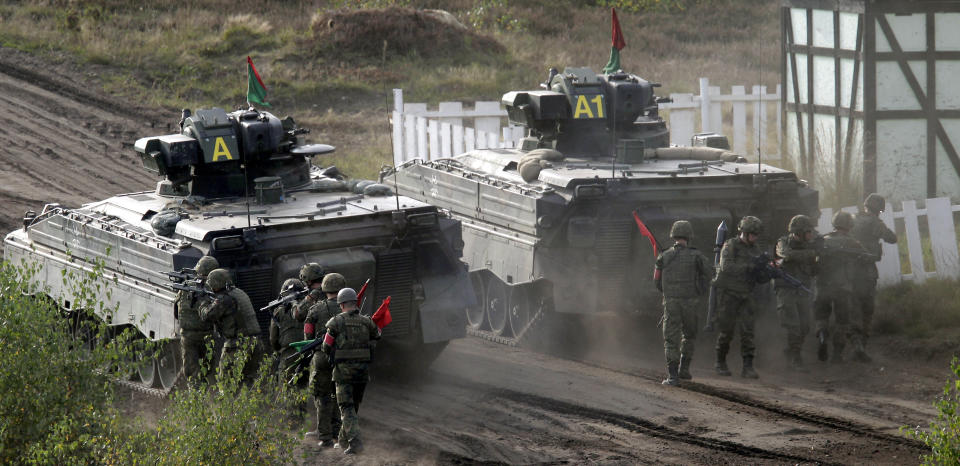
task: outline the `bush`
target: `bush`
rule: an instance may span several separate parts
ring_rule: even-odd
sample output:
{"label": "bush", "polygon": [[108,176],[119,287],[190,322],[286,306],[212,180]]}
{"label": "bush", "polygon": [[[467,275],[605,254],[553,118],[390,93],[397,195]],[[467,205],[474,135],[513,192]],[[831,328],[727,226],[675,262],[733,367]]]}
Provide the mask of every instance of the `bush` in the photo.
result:
{"label": "bush", "polygon": [[218,375],[217,382],[173,391],[167,408],[155,427],[146,427],[142,421],[128,419],[116,408],[115,378],[125,377],[137,369],[137,361],[151,360],[157,346],[145,340],[132,328],[119,331],[104,324],[94,314],[110,315],[117,310],[109,308],[111,281],[104,279],[102,264],[82,273],[66,272],[61,276],[74,298],[70,313],[64,311],[41,290],[28,285],[38,280],[37,268],[1,263],[0,268],[0,448],[0,464],[23,463],[64,464],[291,464],[296,441],[293,431],[303,420],[290,415],[306,395],[285,384],[279,384],[270,371],[272,360],[263,362],[258,378],[251,384],[243,383],[242,362],[227,373]]}
{"label": "bush", "polygon": [[913,337],[925,336],[939,329],[955,328],[960,326],[960,307],[955,303],[960,302],[960,287],[957,280],[941,279],[930,279],[921,284],[906,281],[893,286],[882,288],[878,291],[876,312],[874,322],[875,329],[881,334],[903,334]]}
{"label": "bush", "polygon": [[951,465],[960,464],[960,360],[955,356],[951,363],[952,379],[948,380],[943,390],[943,394],[934,404],[938,412],[936,421],[930,423],[929,431],[923,430],[918,426],[911,428],[907,425],[900,428],[909,437],[922,441],[932,451],[928,454],[922,455],[920,459],[927,465]]}

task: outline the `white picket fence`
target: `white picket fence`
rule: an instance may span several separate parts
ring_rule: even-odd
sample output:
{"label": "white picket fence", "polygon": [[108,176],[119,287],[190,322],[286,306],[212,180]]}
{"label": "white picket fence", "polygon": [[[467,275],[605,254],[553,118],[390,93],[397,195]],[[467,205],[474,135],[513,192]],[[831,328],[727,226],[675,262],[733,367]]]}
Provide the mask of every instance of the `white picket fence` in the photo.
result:
{"label": "white picket fence", "polygon": [[[524,128],[508,125],[505,111],[497,101],[476,101],[471,110],[461,102],[440,102],[436,110],[429,110],[426,103],[404,103],[402,89],[393,89],[394,109],[392,115],[393,147],[395,165],[417,158],[427,160],[453,156],[478,148],[512,148],[525,134]],[[780,85],[776,85],[776,93],[768,94],[765,86],[752,86],[751,93],[747,95],[745,86],[732,86],[730,94],[722,94],[719,87],[710,86],[708,78],[700,78],[700,95],[688,94],[669,94],[673,102],[660,104],[671,131],[671,145],[688,145],[693,135],[699,132],[713,132],[724,133],[724,115],[732,124],[730,137],[733,151],[749,156],[747,148],[755,148],[759,139],[765,142],[768,137],[775,137],[779,148],[780,126]],[[776,164],[780,155],[764,153],[764,161]],[[768,136],[769,124],[774,124],[775,136]],[[748,107],[752,110],[752,123],[747,125]]]}
{"label": "white picket fence", "polygon": [[[952,205],[949,198],[942,197],[925,200],[923,208],[918,208],[917,201],[902,201],[899,211],[893,209],[897,203],[887,202],[889,210],[883,211],[880,217],[887,226],[895,231],[895,220],[900,218],[905,236],[909,260],[909,273],[902,273],[900,256],[897,244],[882,243],[883,250],[882,259],[878,265],[880,286],[896,284],[904,280],[920,283],[929,278],[955,279],[960,277],[960,256],[958,256],[958,243],[954,220],[954,212],[960,211],[960,205]],[[822,209],[818,227],[820,232],[832,231],[831,221],[834,213],[833,208]],[[924,242],[928,242],[935,269],[926,271],[924,263]],[[853,206],[840,209],[852,213],[857,213],[857,207]],[[924,220],[927,227],[922,234],[920,226]]]}

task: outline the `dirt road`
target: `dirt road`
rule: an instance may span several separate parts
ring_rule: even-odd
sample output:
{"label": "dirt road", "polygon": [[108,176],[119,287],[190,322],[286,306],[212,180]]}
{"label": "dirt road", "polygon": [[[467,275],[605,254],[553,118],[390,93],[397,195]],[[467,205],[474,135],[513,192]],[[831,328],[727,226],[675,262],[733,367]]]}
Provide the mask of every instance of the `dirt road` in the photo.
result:
{"label": "dirt road", "polygon": [[[864,367],[814,367],[813,373],[783,377],[767,370],[760,381],[713,377],[701,364],[695,368],[696,381],[677,388],[661,386],[662,372],[641,361],[572,361],[523,349],[511,348],[473,338],[453,342],[434,365],[427,379],[414,384],[375,379],[370,385],[360,414],[368,452],[349,464],[409,463],[414,462],[468,464],[480,463],[725,464],[915,464],[922,446],[899,435],[899,425],[924,422],[934,416],[928,402],[862,391],[857,375]],[[339,451],[319,449],[304,443],[311,463],[348,463]],[[827,391],[815,388],[825,378],[846,374]]]}
{"label": "dirt road", "polygon": [[[19,226],[26,210],[40,211],[45,203],[58,202],[67,206],[75,206],[115,194],[150,189],[155,186],[156,178],[143,170],[140,160],[129,145],[138,137],[167,133],[166,123],[176,123],[176,114],[158,114],[156,109],[145,110],[132,105],[122,105],[103,93],[90,77],[94,67],[78,69],[69,65],[54,65],[9,49],[0,48],[0,228],[4,233]],[[162,122],[164,126],[151,128],[149,122]]]}

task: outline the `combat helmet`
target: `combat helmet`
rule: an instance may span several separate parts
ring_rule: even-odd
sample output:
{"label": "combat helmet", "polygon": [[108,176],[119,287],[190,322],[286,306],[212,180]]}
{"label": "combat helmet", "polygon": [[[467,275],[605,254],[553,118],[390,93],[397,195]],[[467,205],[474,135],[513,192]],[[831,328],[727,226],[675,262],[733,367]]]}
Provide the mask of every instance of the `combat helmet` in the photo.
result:
{"label": "combat helmet", "polygon": [[876,193],[870,193],[866,198],[864,202],[864,207],[869,211],[873,212],[878,213],[884,210],[885,206],[885,199],[883,196]]}
{"label": "combat helmet", "polygon": [[228,284],[232,284],[232,279],[229,272],[225,269],[221,268],[217,268],[209,273],[207,277],[207,285],[214,291],[219,291],[225,288]]}
{"label": "combat helmet", "polygon": [[357,302],[357,294],[355,290],[351,288],[344,288],[339,291],[337,298],[337,303],[341,304],[349,302]]}
{"label": "combat helmet", "polygon": [[835,229],[841,230],[849,230],[853,228],[854,222],[852,214],[844,211],[840,211],[833,215],[832,224]]}
{"label": "combat helmet", "polygon": [[202,256],[194,268],[196,275],[204,279],[211,271],[220,267],[217,259],[211,256]]}
{"label": "combat helmet", "polygon": [[286,296],[290,294],[295,293],[304,289],[305,287],[302,281],[296,278],[290,278],[285,280],[281,288],[281,295]]}
{"label": "combat helmet", "polygon": [[330,273],[325,275],[322,281],[321,290],[326,293],[337,293],[346,286],[345,278],[340,273]]}
{"label": "combat helmet", "polygon": [[790,233],[800,235],[804,233],[815,229],[813,222],[808,216],[800,214],[792,217],[789,223],[788,229]]}
{"label": "combat helmet", "polygon": [[762,221],[758,218],[754,216],[746,216],[741,219],[738,229],[742,233],[761,234],[763,228]]}
{"label": "combat helmet", "polygon": [[681,238],[689,240],[693,239],[694,234],[692,226],[690,222],[685,220],[681,220],[674,222],[671,228],[670,233],[670,238]]}
{"label": "combat helmet", "polygon": [[301,267],[299,274],[299,280],[307,286],[312,285],[313,282],[321,280],[325,274],[323,267],[319,264],[314,262],[312,263],[308,263]]}

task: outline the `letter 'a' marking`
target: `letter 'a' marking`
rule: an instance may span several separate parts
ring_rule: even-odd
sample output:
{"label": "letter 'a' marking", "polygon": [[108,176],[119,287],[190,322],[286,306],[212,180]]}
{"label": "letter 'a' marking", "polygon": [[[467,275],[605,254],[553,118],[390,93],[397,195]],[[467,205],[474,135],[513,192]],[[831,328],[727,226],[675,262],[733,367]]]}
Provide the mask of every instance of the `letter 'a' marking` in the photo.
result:
{"label": "letter 'a' marking", "polygon": [[228,160],[233,160],[232,154],[230,153],[229,149],[226,144],[222,137],[217,137],[215,143],[214,152],[212,158],[212,162],[218,162],[220,157],[224,157]]}

